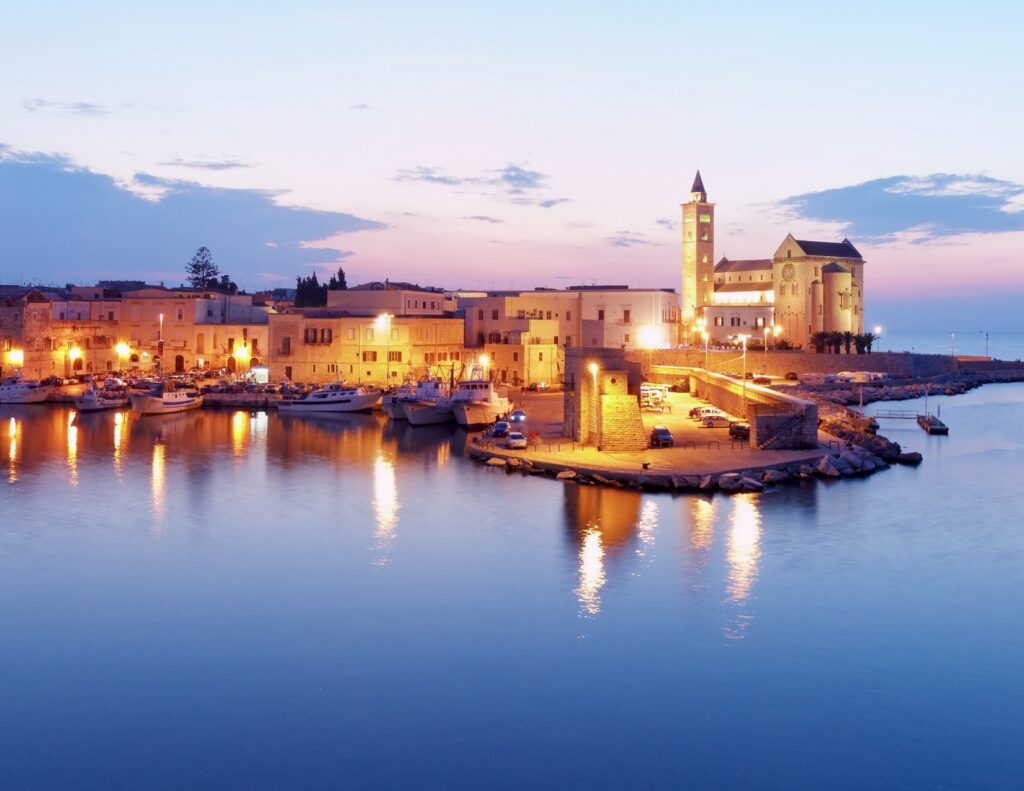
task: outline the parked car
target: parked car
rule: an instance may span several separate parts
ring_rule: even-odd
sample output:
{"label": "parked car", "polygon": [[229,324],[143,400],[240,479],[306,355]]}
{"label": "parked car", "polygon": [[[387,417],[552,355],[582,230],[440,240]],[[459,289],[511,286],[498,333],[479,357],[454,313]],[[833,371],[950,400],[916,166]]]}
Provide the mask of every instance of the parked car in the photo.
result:
{"label": "parked car", "polygon": [[531,383],[527,388],[528,391],[544,392],[548,391],[549,387],[547,383],[543,382],[537,383]]}
{"label": "parked car", "polygon": [[704,418],[709,417],[725,417],[725,413],[716,407],[705,406],[700,408],[694,417],[699,422],[703,421]]}
{"label": "parked car", "polygon": [[797,372],[793,371],[790,371],[786,373],[784,378],[788,381],[798,381],[799,379]]}
{"label": "parked car", "polygon": [[744,375],[747,380],[753,379],[755,375],[754,374],[753,372],[747,371]]}
{"label": "parked car", "polygon": [[744,440],[748,440],[750,436],[750,427],[747,423],[733,422],[729,425],[729,436],[734,439]]}
{"label": "parked car", "polygon": [[519,432],[509,432],[506,439],[506,447],[509,449],[527,449],[527,439],[525,435]]}
{"label": "parked car", "polygon": [[505,421],[498,421],[492,426],[491,434],[496,437],[504,437],[510,434],[510,424]]}
{"label": "parked car", "polygon": [[650,447],[654,448],[673,447],[674,443],[673,437],[669,429],[663,426],[655,426],[652,430],[650,438]]}
{"label": "parked car", "polygon": [[766,376],[757,376],[753,378],[753,383],[758,385],[767,386],[771,385],[771,379]]}
{"label": "parked car", "polygon": [[526,421],[527,417],[525,411],[521,410],[513,411],[509,417],[510,422],[517,423],[521,423]]}
{"label": "parked car", "polygon": [[719,414],[715,415],[708,415],[703,418],[701,422],[702,427],[709,428],[728,427],[733,421],[727,416],[723,414]]}

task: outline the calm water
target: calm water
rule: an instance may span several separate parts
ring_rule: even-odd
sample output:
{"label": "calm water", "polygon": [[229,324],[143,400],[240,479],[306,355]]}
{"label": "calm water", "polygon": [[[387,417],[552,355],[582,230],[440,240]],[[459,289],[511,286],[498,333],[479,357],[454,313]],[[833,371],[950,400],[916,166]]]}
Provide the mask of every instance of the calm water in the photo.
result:
{"label": "calm water", "polygon": [[[983,331],[975,330],[963,330],[953,333],[948,332],[920,331],[912,332],[890,331],[883,333],[879,348],[884,351],[909,351],[932,354],[950,354],[984,356],[986,352],[986,339]],[[1024,360],[1024,332],[993,332],[989,334],[987,350],[990,356],[1004,360]]]}
{"label": "calm water", "polygon": [[413,430],[369,418],[327,422],[228,412],[116,421],[113,414],[70,418],[62,408],[0,407],[0,746],[0,786],[5,788],[608,787],[794,787],[1019,788],[1024,734],[1024,519],[1024,386],[1004,384],[942,401],[951,436],[928,438],[912,423],[886,432],[927,457],[921,468],[897,468],[869,479],[783,488],[761,495],[707,498],[635,494],[512,476],[462,459],[463,436],[444,429]]}

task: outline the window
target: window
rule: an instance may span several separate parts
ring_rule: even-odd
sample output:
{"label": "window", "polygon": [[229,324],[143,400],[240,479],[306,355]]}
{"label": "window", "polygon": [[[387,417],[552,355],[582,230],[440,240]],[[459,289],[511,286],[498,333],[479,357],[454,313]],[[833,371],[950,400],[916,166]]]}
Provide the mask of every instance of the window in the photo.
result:
{"label": "window", "polygon": [[566,320],[569,321],[572,319],[572,315],[571,311],[566,311]]}
{"label": "window", "polygon": [[519,358],[519,353],[517,352],[513,352],[512,357],[513,362],[518,362]]}
{"label": "window", "polygon": [[336,373],[338,372],[338,368],[336,364],[328,364],[327,367],[327,372],[330,373]]}
{"label": "window", "polygon": [[499,313],[498,309],[492,309],[492,320],[496,320],[495,321],[499,319]]}
{"label": "window", "polygon": [[177,320],[181,322],[184,318],[184,310],[182,307],[178,307],[177,310]]}
{"label": "window", "polygon": [[136,306],[132,306],[131,311],[131,318],[134,322],[139,320],[139,308]]}
{"label": "window", "polygon": [[259,338],[253,337],[251,340],[251,351],[253,356],[257,355],[259,350],[258,347],[259,346],[258,342]]}
{"label": "window", "polygon": [[556,334],[553,339],[553,344],[557,346],[559,341],[559,338]]}
{"label": "window", "polygon": [[434,353],[427,352],[424,356],[424,362],[427,364],[431,364],[435,362],[435,357]]}
{"label": "window", "polygon": [[114,320],[114,312],[112,311],[108,311],[108,318],[109,322]]}
{"label": "window", "polygon": [[477,315],[479,321],[484,319],[484,312],[482,308],[477,310],[478,317]]}
{"label": "window", "polygon": [[399,330],[396,328],[391,328],[391,341],[399,341]]}
{"label": "window", "polygon": [[377,352],[372,350],[367,350],[362,352],[362,362],[377,362]]}
{"label": "window", "polygon": [[544,359],[544,353],[542,352],[538,352],[538,361],[541,361],[541,363]]}
{"label": "window", "polygon": [[708,263],[708,255],[706,254],[705,253],[702,257],[702,263]]}
{"label": "window", "polygon": [[290,379],[288,380],[292,379],[293,374],[293,370],[291,366],[286,366],[285,369],[285,378]]}
{"label": "window", "polygon": [[451,355],[451,360],[456,361],[460,361],[461,359],[461,353],[459,352],[452,352]]}
{"label": "window", "polygon": [[604,321],[605,317],[605,311],[603,308],[599,308],[597,312],[598,316],[597,317],[599,321]]}
{"label": "window", "polygon": [[701,236],[701,240],[707,242],[709,239],[709,234],[705,231],[704,231]]}
{"label": "window", "polygon": [[787,250],[787,258],[791,258],[792,256],[792,252],[791,250]]}
{"label": "window", "polygon": [[[286,355],[291,353],[291,338],[288,336],[284,336],[281,341],[281,352]],[[285,375],[290,378],[290,373]]]}
{"label": "window", "polygon": [[328,328],[322,328],[320,331],[320,342],[324,344],[331,344],[333,340],[333,333],[332,329]]}
{"label": "window", "polygon": [[388,351],[388,362],[402,362],[402,351]]}
{"label": "window", "polygon": [[548,310],[546,313],[546,318],[547,320],[551,320],[552,318],[552,311]]}
{"label": "window", "polygon": [[367,328],[365,331],[365,340],[372,341],[374,337],[374,332],[372,328]]}
{"label": "window", "polygon": [[714,326],[724,326],[724,317],[720,316],[716,316],[714,319]]}
{"label": "window", "polygon": [[448,360],[448,353],[446,352],[438,352],[437,354],[437,358],[439,362],[446,361]]}
{"label": "window", "polygon": [[624,333],[624,343],[629,343],[630,341],[630,334],[626,333],[625,335]]}
{"label": "window", "polygon": [[760,329],[764,327],[765,323],[764,317],[757,317],[755,320],[755,327]]}
{"label": "window", "polygon": [[567,347],[571,347],[572,345],[572,336],[566,336],[565,342],[565,346]]}
{"label": "window", "polygon": [[229,354],[233,351],[235,339],[232,337],[227,338],[227,350]]}
{"label": "window", "polygon": [[631,309],[623,309],[623,321],[626,325],[631,323]]}
{"label": "window", "polygon": [[711,223],[711,213],[701,213],[699,217],[699,221],[703,223]]}
{"label": "window", "polygon": [[346,332],[346,336],[348,340],[355,340],[356,336],[356,332],[355,328],[349,327]]}

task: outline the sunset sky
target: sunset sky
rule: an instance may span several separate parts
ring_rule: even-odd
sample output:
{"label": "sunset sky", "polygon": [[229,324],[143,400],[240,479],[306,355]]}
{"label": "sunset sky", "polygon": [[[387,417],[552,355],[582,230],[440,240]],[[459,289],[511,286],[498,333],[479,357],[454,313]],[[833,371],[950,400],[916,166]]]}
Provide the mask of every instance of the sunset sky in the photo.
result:
{"label": "sunset sky", "polygon": [[133,276],[177,284],[195,247],[208,245],[221,268],[247,289],[294,284],[294,275],[345,267],[350,283],[385,277],[455,288],[558,286],[588,282],[679,288],[679,210],[698,166],[718,213],[717,257],[769,257],[788,231],[801,238],[852,239],[867,258],[867,322],[934,330],[987,323],[1019,330],[1024,230],[1024,59],[1019,42],[1024,16],[1021,3],[858,3],[835,7],[812,3],[272,3],[72,4],[38,2],[7,5],[0,37],[0,282],[69,282]]}

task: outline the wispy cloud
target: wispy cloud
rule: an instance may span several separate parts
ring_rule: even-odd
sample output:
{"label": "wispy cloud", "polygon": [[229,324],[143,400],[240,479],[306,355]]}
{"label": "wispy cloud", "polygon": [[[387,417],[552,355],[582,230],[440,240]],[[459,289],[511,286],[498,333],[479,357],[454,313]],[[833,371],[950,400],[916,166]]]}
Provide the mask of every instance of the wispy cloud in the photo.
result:
{"label": "wispy cloud", "polygon": [[844,187],[789,197],[778,204],[791,218],[840,224],[851,237],[869,241],[892,239],[908,232],[919,242],[968,233],[998,233],[1024,230],[1024,185],[981,175],[933,174],[926,176],[893,176]]}
{"label": "wispy cloud", "polygon": [[79,101],[75,102],[53,101],[40,98],[28,98],[22,100],[22,109],[29,113],[46,112],[63,115],[93,116],[92,117],[107,115],[112,111],[106,106],[90,102]]}
{"label": "wispy cloud", "polygon": [[628,248],[642,246],[658,246],[656,243],[644,238],[642,234],[639,234],[626,230],[616,232],[611,236],[605,239],[614,247]]}
{"label": "wispy cloud", "polygon": [[[335,264],[353,253],[330,245],[345,234],[386,228],[384,224],[349,213],[309,209],[277,203],[282,191],[212,188],[191,182],[137,174],[128,188],[105,174],[95,173],[62,156],[19,151],[0,145],[0,234],[11,261],[29,261],[32,274],[66,282],[87,273],[96,277],[146,276],[173,281],[184,276],[183,266],[197,246],[206,245],[213,251],[218,264],[240,284],[262,272],[295,271],[305,267]],[[140,187],[151,191],[147,200],[135,190]],[[138,270],[143,261],[148,270]]]}
{"label": "wispy cloud", "polygon": [[163,166],[216,171],[250,168],[254,165],[239,160],[229,159],[203,159],[187,160],[180,157],[158,163]]}
{"label": "wispy cloud", "polygon": [[371,105],[367,103],[357,103],[348,106],[348,110],[359,111],[372,109]]}
{"label": "wispy cloud", "polygon": [[398,170],[394,178],[398,182],[437,185],[463,190],[475,188],[492,199],[500,199],[514,204],[551,208],[569,200],[565,198],[552,199],[535,197],[534,193],[548,189],[548,175],[512,162],[501,168],[486,171],[479,175],[453,175],[445,172],[442,168],[422,165]]}
{"label": "wispy cloud", "polygon": [[502,224],[504,221],[500,219],[484,215],[472,215],[468,216],[464,216],[463,219],[492,224]]}
{"label": "wispy cloud", "polygon": [[655,220],[655,224],[667,230],[676,230],[678,227],[678,222],[668,218],[662,218]]}

